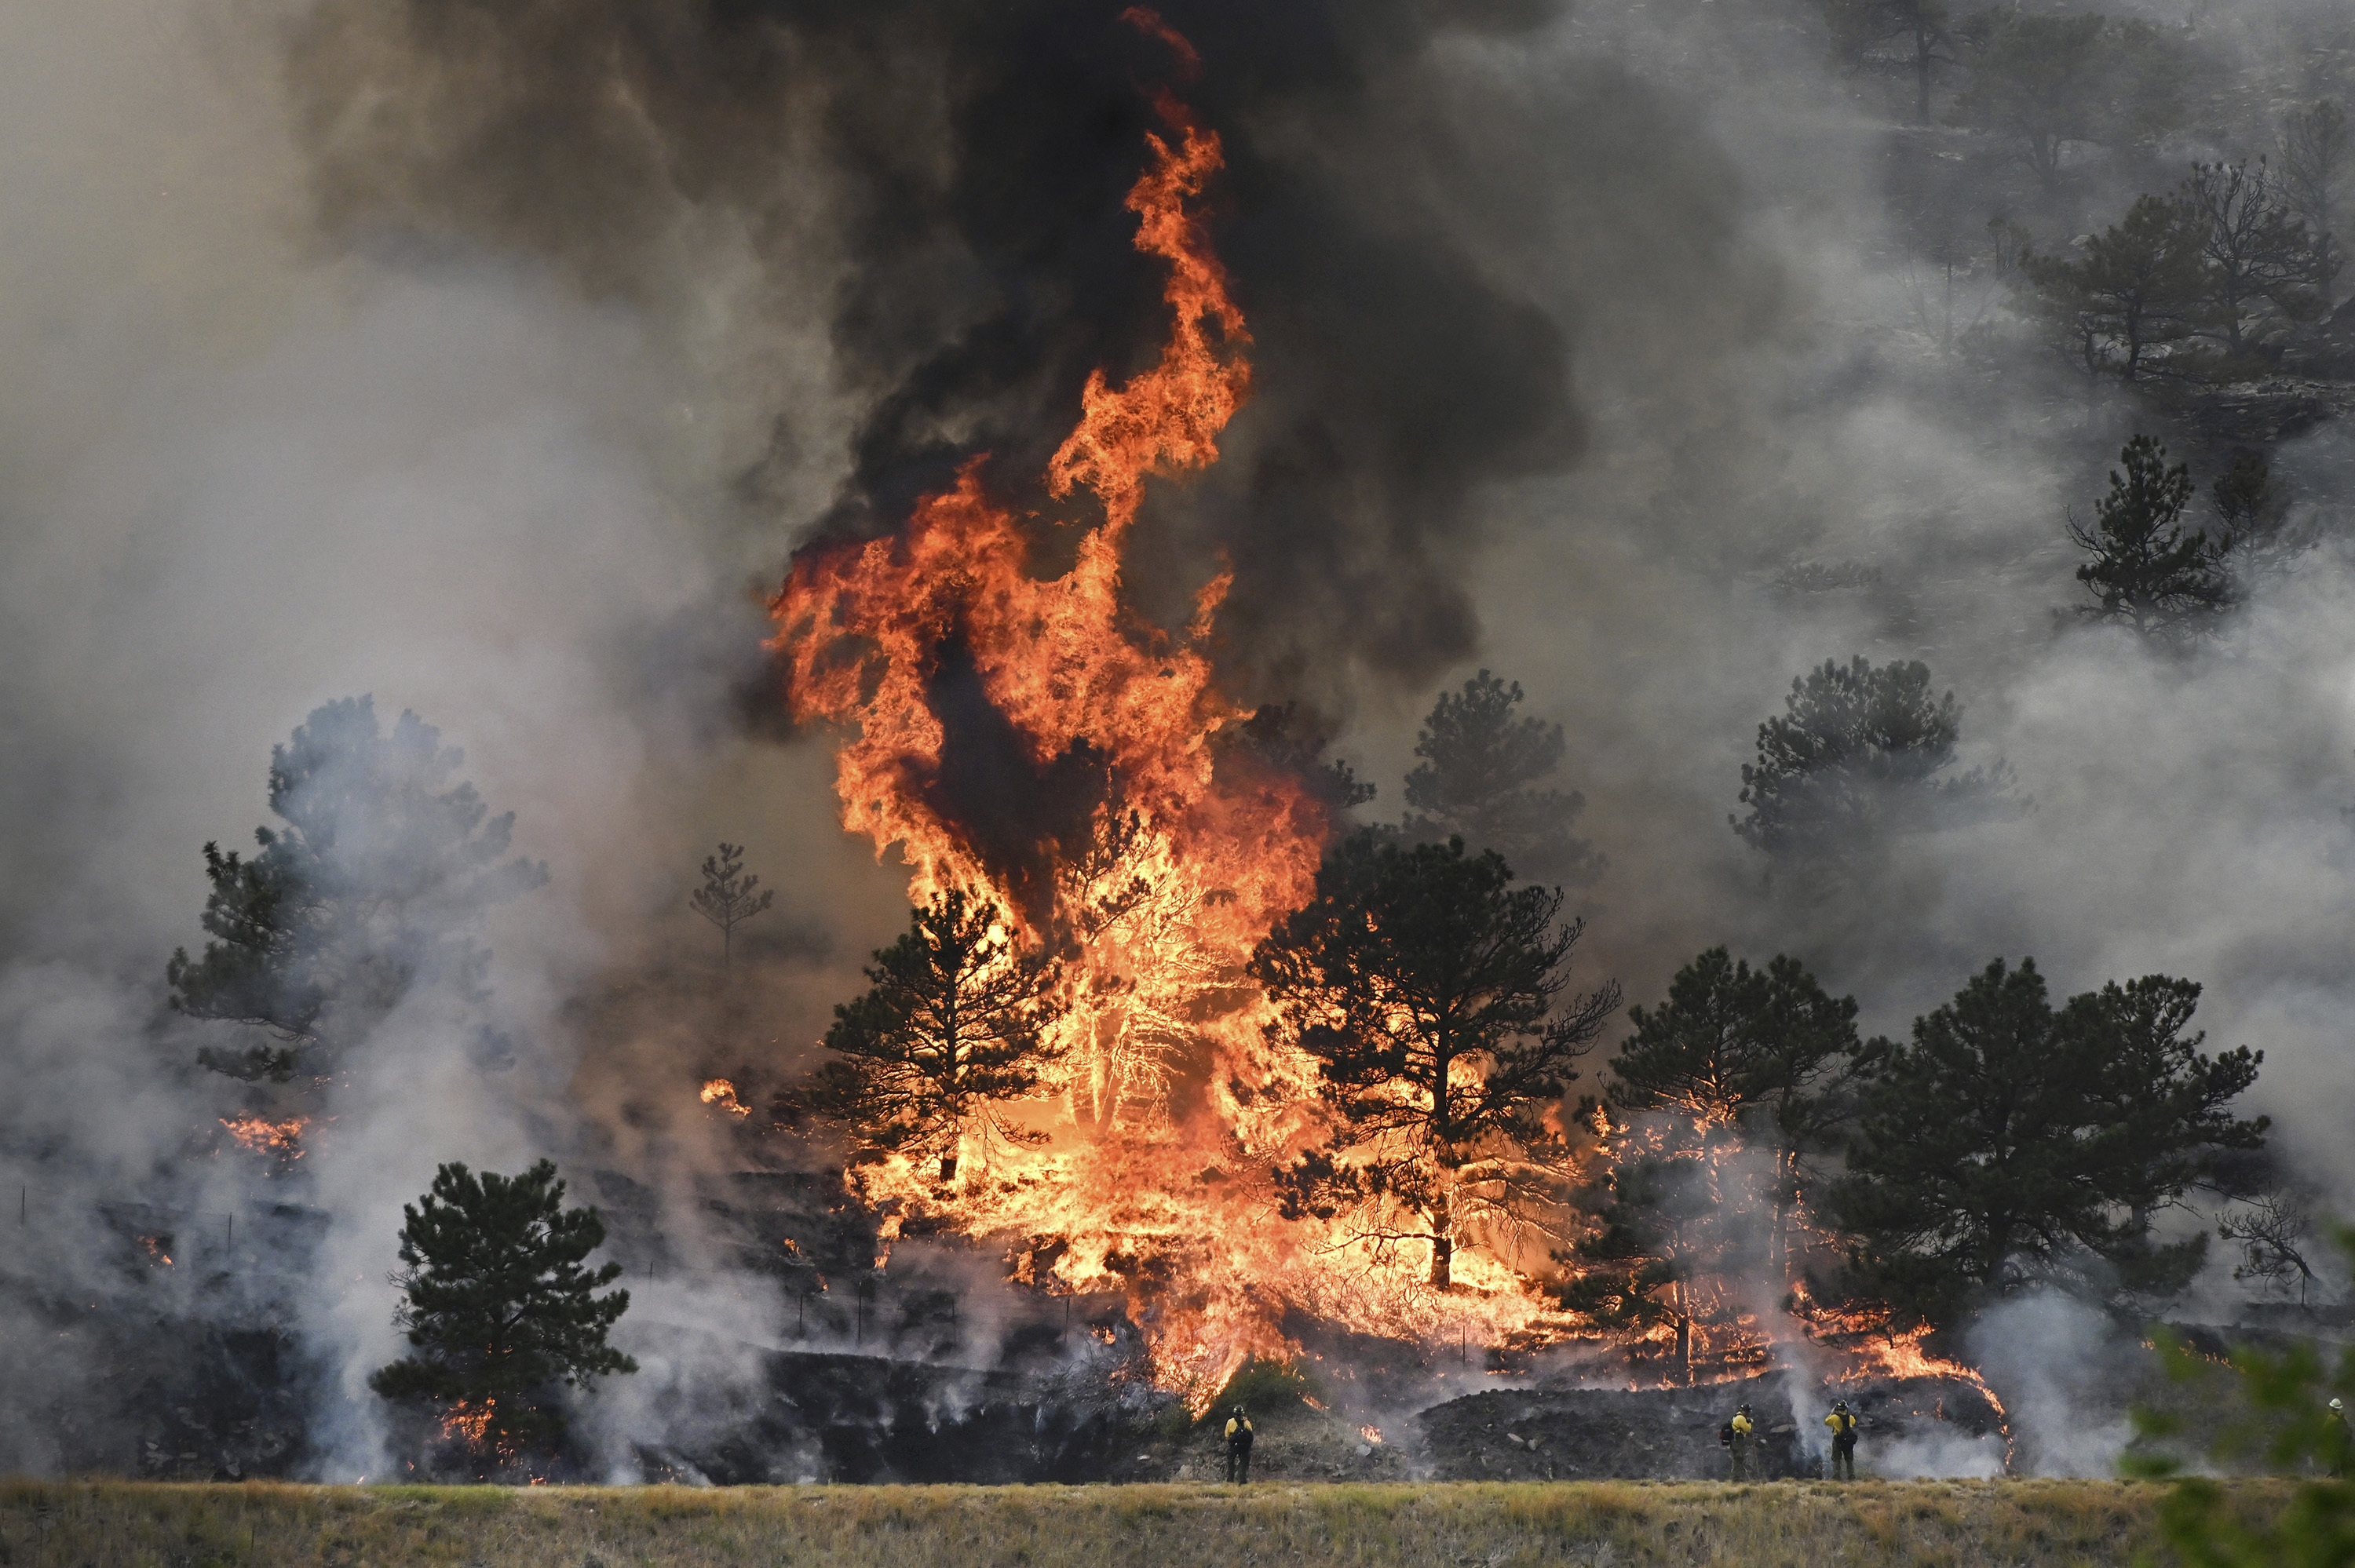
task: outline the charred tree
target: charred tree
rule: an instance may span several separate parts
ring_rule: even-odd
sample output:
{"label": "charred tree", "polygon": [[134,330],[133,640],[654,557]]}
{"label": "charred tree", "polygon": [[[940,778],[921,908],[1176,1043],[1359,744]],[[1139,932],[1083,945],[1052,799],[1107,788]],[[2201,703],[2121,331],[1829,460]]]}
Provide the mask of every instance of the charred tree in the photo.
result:
{"label": "charred tree", "polygon": [[564,1425],[557,1397],[562,1385],[586,1391],[599,1377],[634,1372],[637,1363],[606,1343],[611,1329],[630,1306],[626,1289],[595,1294],[621,1276],[623,1265],[612,1261],[591,1270],[582,1264],[606,1240],[604,1225],[594,1207],[564,1208],[565,1184],[544,1159],[513,1178],[453,1163],[442,1165],[419,1205],[406,1205],[400,1245],[401,1304],[394,1319],[415,1352],[374,1372],[368,1385],[389,1402],[426,1402],[443,1408],[446,1429],[465,1438],[475,1457],[510,1461],[524,1449],[553,1443]]}
{"label": "charred tree", "polygon": [[2201,228],[2206,320],[2200,324],[2236,359],[2246,348],[2246,328],[2254,301],[2267,301],[2292,317],[2307,317],[2328,309],[2310,284],[2314,238],[2263,162],[2253,168],[2245,164],[2199,165],[2182,187],[2182,200]]}
{"label": "charred tree", "polygon": [[[1500,854],[1468,854],[1461,840],[1405,847],[1367,832],[1342,842],[1318,872],[1316,897],[1260,943],[1249,968],[1278,1010],[1267,1033],[1316,1057],[1327,1091],[1328,1136],[1278,1179],[1289,1212],[1333,1217],[1348,1207],[1362,1216],[1369,1240],[1426,1239],[1433,1286],[1448,1287],[1458,1237],[1474,1220],[1526,1221],[1560,1195],[1561,1139],[1541,1118],[1577,1075],[1573,1067],[1620,1003],[1615,984],[1572,994],[1566,964],[1583,925],[1556,923],[1563,897],[1558,890],[1518,885]],[[1410,1215],[1422,1228],[1401,1232],[1386,1216]]]}
{"label": "charred tree", "polygon": [[249,860],[208,842],[204,851],[211,889],[201,921],[210,939],[197,958],[176,949],[165,969],[172,1008],[193,1018],[230,1021],[262,1031],[273,1041],[240,1051],[201,1050],[203,1065],[238,1077],[282,1082],[325,1069],[420,984],[444,984],[464,1001],[482,1001],[490,956],[474,936],[487,909],[545,885],[545,865],[507,855],[515,814],[492,817],[472,784],[449,782],[464,754],[441,746],[439,732],[406,711],[386,735],[367,696],[322,705],[272,754],[268,803],[285,826],[256,829],[257,852]]}
{"label": "charred tree", "polygon": [[2336,280],[2345,262],[2339,238],[2338,188],[2350,163],[2355,163],[2355,143],[2344,106],[2336,100],[2321,98],[2286,115],[2279,139],[2282,192],[2311,236],[2306,280],[2327,305],[2336,298]]}
{"label": "charred tree", "polygon": [[1003,1106],[1039,1091],[1042,1069],[1061,1054],[1051,1034],[1066,1006],[1058,994],[1061,967],[1050,954],[1018,951],[1002,928],[999,906],[953,886],[911,913],[910,929],[865,969],[872,989],[853,1001],[838,1005],[825,1044],[843,1057],[820,1069],[814,1098],[875,1149],[937,1159],[942,1185],[954,1182],[966,1133],[1027,1148],[1044,1139],[1007,1120]]}

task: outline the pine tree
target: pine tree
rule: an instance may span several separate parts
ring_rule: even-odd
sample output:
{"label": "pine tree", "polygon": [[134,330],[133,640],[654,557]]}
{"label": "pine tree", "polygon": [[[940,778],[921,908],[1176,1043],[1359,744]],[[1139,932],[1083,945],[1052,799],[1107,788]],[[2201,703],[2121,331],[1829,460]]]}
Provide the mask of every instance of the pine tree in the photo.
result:
{"label": "pine tree", "polygon": [[2132,383],[2161,366],[2164,352],[2191,337],[2206,319],[2209,281],[2205,255],[2209,228],[2196,207],[2179,196],[2144,196],[2134,204],[2120,222],[2088,238],[2079,258],[2022,254],[2017,269],[2033,292],[2032,309],[2053,349],[2096,388],[2105,375]]}
{"label": "pine tree", "polygon": [[769,910],[773,904],[774,891],[759,889],[760,877],[742,872],[743,847],[722,842],[714,855],[707,857],[700,869],[704,885],[690,894],[690,907],[723,932],[723,969],[732,965],[732,932],[737,926]]}
{"label": "pine tree", "polygon": [[1018,951],[999,928],[1001,910],[953,886],[911,914],[910,929],[865,969],[872,989],[839,1007],[824,1043],[845,1058],[821,1068],[815,1095],[819,1106],[843,1119],[874,1148],[938,1158],[941,1183],[954,1182],[967,1134],[1024,1147],[1044,1139],[1006,1118],[1002,1107],[1039,1091],[1042,1069],[1063,1054],[1052,1033],[1068,1005],[1058,996],[1061,966],[1046,953]]}
{"label": "pine tree", "polygon": [[1796,959],[1779,955],[1756,971],[1719,947],[1699,956],[1673,979],[1667,1001],[1657,1010],[1629,1009],[1634,1032],[1612,1063],[1606,1100],[1613,1110],[1628,1118],[1670,1113],[1716,1136],[1721,1144],[1764,1150],[1772,1162],[1753,1199],[1772,1216],[1765,1232],[1766,1262],[1778,1277],[1787,1277],[1787,1221],[1807,1189],[1806,1157],[1823,1148],[1849,1108],[1848,1086],[1859,1054],[1854,998],[1832,998]]}
{"label": "pine tree", "polygon": [[1877,666],[1859,655],[1844,667],[1832,661],[1793,682],[1784,716],[1762,722],[1757,734],[1755,764],[1742,767],[1740,802],[1751,808],[1745,818],[1728,818],[1737,833],[1759,850],[1778,854],[1794,852],[1854,856],[1868,853],[1881,832],[1916,832],[2011,810],[2009,768],[2002,763],[1941,779],[1954,761],[1962,713],[1952,694],[1933,694],[1928,668],[1917,661]]}
{"label": "pine tree", "polygon": [[1834,1184],[1828,1211],[1855,1238],[1846,1283],[1851,1292],[1885,1300],[1902,1316],[1945,1325],[1984,1299],[2042,1282],[2095,1293],[2169,1293],[2197,1266],[2203,1238],[2169,1247],[2152,1244],[2150,1215],[2218,1171],[2225,1152],[2261,1145],[2266,1123],[2234,1118],[2228,1104],[2254,1081],[2262,1057],[2243,1047],[2209,1059],[2184,1033],[2200,990],[2190,982],[2157,975],[2075,998],[2056,1013],[2031,959],[2012,969],[1998,959],[1945,1005],[1915,1022],[1911,1044],[1883,1048],[1866,1093],[1846,1175]]}
{"label": "pine tree", "polygon": [[1405,780],[1405,798],[1410,810],[1401,830],[1410,841],[1441,842],[1460,835],[1474,851],[1494,850],[1531,877],[1584,883],[1598,876],[1604,863],[1589,843],[1573,836],[1569,827],[1584,807],[1582,795],[1540,786],[1557,774],[1567,748],[1561,726],[1513,715],[1525,695],[1518,683],[1508,683],[1483,669],[1456,694],[1442,693],[1418,736],[1415,754],[1423,759]]}
{"label": "pine tree", "polygon": [[208,842],[204,852],[211,889],[201,922],[211,939],[197,959],[176,949],[165,969],[172,1008],[191,1017],[234,1022],[263,1030],[278,1044],[199,1053],[204,1065],[239,1077],[279,1081],[326,1067],[420,984],[442,984],[465,1000],[480,1001],[490,956],[474,938],[484,912],[545,884],[544,865],[507,856],[515,814],[492,818],[471,783],[449,783],[464,754],[441,746],[437,731],[405,711],[389,735],[380,730],[368,696],[322,705],[272,755],[268,803],[285,827],[256,829],[258,852],[249,860]]}
{"label": "pine tree", "polygon": [[2095,503],[2095,520],[2090,528],[2069,517],[2068,535],[2089,557],[2075,572],[2096,601],[2079,609],[2086,619],[2125,621],[2145,636],[2169,636],[2207,628],[2232,601],[2232,585],[2224,565],[2225,545],[2211,543],[2204,531],[2184,532],[2180,518],[2195,490],[2186,464],[2166,465],[2167,450],[2150,436],[2136,435],[2120,452],[2124,472],[2111,471],[2108,494]]}
{"label": "pine tree", "polygon": [[1458,1234],[1472,1221],[1523,1222],[1558,1193],[1559,1137],[1542,1126],[1541,1114],[1576,1075],[1572,1064],[1586,1052],[1620,1001],[1615,984],[1572,995],[1565,965],[1583,924],[1556,925],[1562,900],[1559,890],[1514,885],[1510,867],[1492,850],[1473,857],[1460,840],[1406,847],[1369,831],[1342,842],[1319,869],[1315,897],[1259,943],[1249,968],[1277,1010],[1267,1036],[1316,1056],[1327,1091],[1328,1130],[1320,1146],[1279,1177],[1289,1210],[1331,1217],[1348,1208],[1366,1239],[1428,1241],[1433,1285],[1447,1287]]}
{"label": "pine tree", "polygon": [[463,1163],[442,1164],[419,1205],[405,1205],[400,1252],[403,1301],[395,1318],[415,1352],[376,1372],[370,1388],[386,1400],[437,1404],[486,1449],[506,1458],[527,1446],[552,1442],[564,1427],[556,1395],[560,1384],[585,1391],[599,1377],[636,1372],[635,1361],[608,1346],[608,1333],[630,1305],[627,1290],[594,1294],[619,1277],[623,1266],[613,1261],[592,1270],[581,1265],[606,1239],[595,1208],[563,1208],[566,1185],[544,1159],[517,1177],[473,1172]]}

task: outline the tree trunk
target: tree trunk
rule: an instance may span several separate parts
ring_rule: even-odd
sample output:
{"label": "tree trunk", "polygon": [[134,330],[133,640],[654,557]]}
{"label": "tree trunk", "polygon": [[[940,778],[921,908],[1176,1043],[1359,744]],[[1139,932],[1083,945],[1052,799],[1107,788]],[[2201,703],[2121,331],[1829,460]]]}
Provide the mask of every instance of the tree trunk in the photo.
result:
{"label": "tree trunk", "polygon": [[1454,1244],[1452,1238],[1444,1234],[1434,1234],[1432,1238],[1432,1255],[1430,1283],[1435,1288],[1444,1290],[1450,1288],[1452,1281],[1452,1257]]}
{"label": "tree trunk", "polygon": [[1934,39],[1926,33],[1917,29],[1915,71],[1917,79],[1917,123],[1927,126],[1931,122],[1930,110],[1931,76],[1934,60]]}
{"label": "tree trunk", "polygon": [[1676,1323],[1676,1361],[1678,1379],[1682,1385],[1689,1387],[1692,1383],[1691,1350],[1691,1319],[1680,1311]]}
{"label": "tree trunk", "polygon": [[944,1186],[952,1184],[955,1177],[959,1162],[957,1155],[951,1154],[942,1157],[940,1163],[940,1181]]}
{"label": "tree trunk", "polygon": [[1793,1197],[1791,1174],[1795,1162],[1788,1150],[1777,1150],[1777,1174],[1770,1240],[1770,1260],[1779,1280],[1787,1287],[1789,1282],[1789,1269],[1787,1260],[1787,1214]]}

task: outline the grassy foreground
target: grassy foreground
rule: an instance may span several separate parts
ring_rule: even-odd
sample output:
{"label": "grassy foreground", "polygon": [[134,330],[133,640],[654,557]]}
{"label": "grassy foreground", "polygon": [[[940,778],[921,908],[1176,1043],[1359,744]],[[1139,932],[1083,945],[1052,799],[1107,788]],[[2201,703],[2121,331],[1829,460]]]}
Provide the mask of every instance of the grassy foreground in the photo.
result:
{"label": "grassy foreground", "polygon": [[[230,1565],[483,1564],[486,1568],[623,1568],[640,1564],[837,1568],[1145,1568],[1148,1565],[1347,1564],[1354,1568],[1579,1564],[1582,1568],[1720,1563],[1745,1568],[1822,1568],[1827,1562],[1966,1568],[2124,1563],[2152,1546],[2156,1483],[2070,1481],[1795,1483],[1647,1483],[1273,1484],[1239,1491],[1212,1485],[971,1488],[604,1489],[387,1488],[0,1481],[0,1563],[53,1568],[227,1568]],[[2286,1495],[2286,1484],[2249,1481],[2235,1488],[2240,1507],[2265,1513]]]}

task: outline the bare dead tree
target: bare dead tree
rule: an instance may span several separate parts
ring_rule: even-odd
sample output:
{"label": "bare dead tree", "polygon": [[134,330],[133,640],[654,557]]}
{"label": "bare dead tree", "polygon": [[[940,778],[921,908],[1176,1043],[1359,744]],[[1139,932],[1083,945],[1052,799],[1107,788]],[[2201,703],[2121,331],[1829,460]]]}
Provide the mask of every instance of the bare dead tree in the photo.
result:
{"label": "bare dead tree", "polygon": [[2220,1215],[2216,1231],[2220,1238],[2241,1247],[2243,1261],[2233,1269],[2233,1279],[2260,1281],[2266,1288],[2286,1290],[2294,1281],[2301,1308],[2306,1305],[2307,1287],[2318,1277],[2304,1252],[2310,1233],[2311,1209],[2306,1195],[2286,1185],[2275,1184],[2255,1194],[2243,1210]]}

